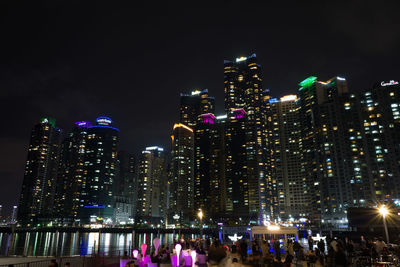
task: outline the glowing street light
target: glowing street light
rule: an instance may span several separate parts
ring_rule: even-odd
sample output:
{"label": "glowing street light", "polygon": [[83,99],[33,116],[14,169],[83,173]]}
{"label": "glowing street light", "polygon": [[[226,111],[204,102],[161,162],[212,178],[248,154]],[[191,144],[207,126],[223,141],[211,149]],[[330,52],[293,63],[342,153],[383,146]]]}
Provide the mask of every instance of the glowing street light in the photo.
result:
{"label": "glowing street light", "polygon": [[387,209],[385,205],[382,205],[378,210],[383,219],[384,228],[385,232],[386,238],[387,243],[389,243],[389,236],[387,226],[386,220],[386,216],[389,214],[389,210]]}
{"label": "glowing street light", "polygon": [[202,240],[203,236],[203,230],[202,223],[203,213],[201,209],[200,209],[198,213],[198,216],[200,220],[200,237]]}

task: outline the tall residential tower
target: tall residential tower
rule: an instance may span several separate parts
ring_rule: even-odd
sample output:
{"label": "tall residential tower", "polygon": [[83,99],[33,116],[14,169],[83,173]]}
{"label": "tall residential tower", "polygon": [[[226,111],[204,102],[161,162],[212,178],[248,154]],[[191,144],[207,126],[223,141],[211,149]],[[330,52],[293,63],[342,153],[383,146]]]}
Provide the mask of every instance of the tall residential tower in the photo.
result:
{"label": "tall residential tower", "polygon": [[39,123],[34,126],[31,132],[31,135],[22,188],[19,202],[18,215],[18,220],[21,224],[31,226],[39,222],[41,218],[44,222],[50,220],[54,214],[54,199],[55,195],[58,165],[58,157],[61,140],[61,130],[55,127],[55,119],[51,118],[42,118]]}

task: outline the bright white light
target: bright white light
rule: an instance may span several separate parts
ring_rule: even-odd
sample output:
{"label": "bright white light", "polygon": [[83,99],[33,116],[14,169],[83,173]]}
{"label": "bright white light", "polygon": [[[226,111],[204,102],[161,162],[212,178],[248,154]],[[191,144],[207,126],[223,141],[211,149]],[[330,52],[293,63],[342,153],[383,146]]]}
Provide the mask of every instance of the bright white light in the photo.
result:
{"label": "bright white light", "polygon": [[192,267],[195,267],[196,251],[193,250],[191,253],[192,263]]}
{"label": "bright white light", "polygon": [[280,230],[280,226],[276,225],[270,225],[266,228],[268,228],[268,230],[275,231]]}
{"label": "bright white light", "polygon": [[146,150],[154,150],[163,151],[165,150],[161,147],[156,146],[152,146],[150,147],[146,147]]}
{"label": "bright white light", "polygon": [[382,81],[381,84],[381,86],[386,86],[395,85],[399,84],[399,82],[392,80],[388,81],[390,82],[386,82]]}
{"label": "bright white light", "polygon": [[246,58],[248,57],[239,57],[241,58],[236,58],[236,62],[240,62],[248,59]]}
{"label": "bright white light", "polygon": [[385,205],[382,205],[379,209],[379,213],[383,216],[385,217],[389,212],[387,208],[386,209]]}
{"label": "bright white light", "polygon": [[232,236],[228,236],[229,239],[233,242],[235,242],[243,238],[241,237],[243,236],[238,236],[236,233]]}
{"label": "bright white light", "polygon": [[346,79],[341,77],[337,77],[337,80],[346,80]]}
{"label": "bright white light", "polygon": [[198,95],[202,92],[198,90],[194,90],[196,91],[192,91],[191,94],[192,95]]}
{"label": "bright white light", "polygon": [[227,115],[220,115],[215,117],[217,118],[215,119],[226,119],[227,117]]}
{"label": "bright white light", "polygon": [[198,215],[200,219],[201,220],[203,216],[203,213],[201,209],[198,213]]}
{"label": "bright white light", "polygon": [[289,101],[296,101],[297,99],[297,95],[287,95],[280,98],[281,103],[282,102]]}

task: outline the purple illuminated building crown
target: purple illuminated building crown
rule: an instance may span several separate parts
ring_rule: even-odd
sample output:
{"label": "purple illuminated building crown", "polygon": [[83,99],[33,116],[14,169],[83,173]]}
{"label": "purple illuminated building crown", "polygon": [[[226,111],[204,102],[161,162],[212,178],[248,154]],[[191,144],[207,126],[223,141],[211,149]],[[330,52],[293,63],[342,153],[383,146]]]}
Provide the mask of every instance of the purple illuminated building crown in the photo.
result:
{"label": "purple illuminated building crown", "polygon": [[92,125],[93,124],[89,121],[77,121],[79,122],[75,122],[75,125],[79,127],[91,127]]}
{"label": "purple illuminated building crown", "polygon": [[112,123],[113,122],[111,118],[103,116],[99,117],[96,120],[97,124],[99,125],[106,126],[110,126]]}
{"label": "purple illuminated building crown", "polygon": [[211,113],[206,113],[208,114],[204,114],[200,115],[201,119],[202,117],[203,123],[214,124],[215,122],[215,116]]}
{"label": "purple illuminated building crown", "polygon": [[244,109],[240,108],[241,109],[237,109],[233,110],[233,114],[235,119],[237,119],[244,118],[244,117],[246,113]]}

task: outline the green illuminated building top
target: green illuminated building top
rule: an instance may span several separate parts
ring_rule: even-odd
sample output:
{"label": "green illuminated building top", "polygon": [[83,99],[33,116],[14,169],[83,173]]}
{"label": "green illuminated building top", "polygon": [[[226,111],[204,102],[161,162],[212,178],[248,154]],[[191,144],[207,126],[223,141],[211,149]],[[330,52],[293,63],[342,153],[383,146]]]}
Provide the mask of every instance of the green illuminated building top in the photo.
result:
{"label": "green illuminated building top", "polygon": [[41,118],[40,121],[42,123],[47,123],[51,125],[53,127],[55,127],[55,121],[57,121],[53,118],[49,117],[43,117],[45,118]]}
{"label": "green illuminated building top", "polygon": [[317,77],[313,76],[311,76],[307,78],[298,84],[302,87],[300,89],[308,88],[312,86],[313,84],[317,79]]}

